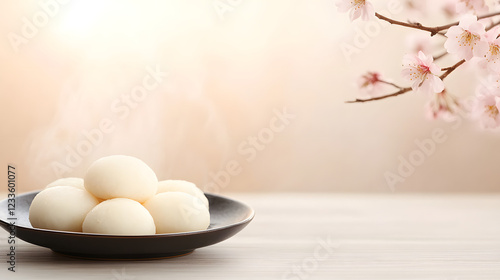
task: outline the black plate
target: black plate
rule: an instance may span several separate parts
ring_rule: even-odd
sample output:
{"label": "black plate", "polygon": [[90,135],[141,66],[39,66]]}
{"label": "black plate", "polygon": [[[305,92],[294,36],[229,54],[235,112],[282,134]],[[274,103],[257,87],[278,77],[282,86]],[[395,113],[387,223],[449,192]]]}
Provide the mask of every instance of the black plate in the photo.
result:
{"label": "black plate", "polygon": [[206,194],[209,201],[211,223],[208,229],[200,231],[170,234],[162,234],[135,236],[123,236],[96,234],[50,230],[33,228],[29,221],[29,208],[32,201],[38,191],[16,196],[15,220],[11,220],[7,212],[8,206],[7,199],[0,202],[0,226],[10,232],[9,222],[15,221],[16,237],[30,243],[49,248],[56,252],[77,257],[97,259],[143,259],[172,257],[186,255],[198,248],[215,244],[233,236],[244,228],[254,218],[254,211],[248,206],[240,202],[218,195]]}

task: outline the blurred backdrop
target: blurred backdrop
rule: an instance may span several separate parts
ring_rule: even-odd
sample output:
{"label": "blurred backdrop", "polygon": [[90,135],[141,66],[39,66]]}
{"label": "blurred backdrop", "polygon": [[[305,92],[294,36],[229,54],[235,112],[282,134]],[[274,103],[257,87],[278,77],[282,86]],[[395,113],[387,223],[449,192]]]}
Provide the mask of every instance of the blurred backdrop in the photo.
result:
{"label": "blurred backdrop", "polygon": [[[350,22],[348,15],[337,13],[334,1],[318,0],[205,0],[191,1],[57,0],[17,1],[0,1],[0,42],[1,166],[16,165],[19,192],[42,188],[56,178],[72,176],[82,177],[89,164],[100,157],[112,154],[125,154],[139,157],[153,168],[160,179],[186,179],[211,192],[263,191],[400,192],[428,192],[499,191],[500,134],[479,129],[476,123],[460,118],[458,122],[428,121],[424,115],[425,97],[412,93],[372,103],[345,104],[357,96],[356,79],[367,70],[376,70],[400,83],[401,59],[408,50],[406,36],[410,31],[377,22]],[[474,73],[465,68],[453,73],[446,82],[450,91],[465,98],[473,92]],[[413,15],[402,12],[398,5],[405,6],[405,1],[399,1],[388,9],[388,1],[375,1],[377,10],[384,10],[403,20]],[[445,23],[443,18],[431,17],[429,24]],[[443,67],[453,63],[453,59],[440,61]],[[5,170],[0,179],[7,182]]]}

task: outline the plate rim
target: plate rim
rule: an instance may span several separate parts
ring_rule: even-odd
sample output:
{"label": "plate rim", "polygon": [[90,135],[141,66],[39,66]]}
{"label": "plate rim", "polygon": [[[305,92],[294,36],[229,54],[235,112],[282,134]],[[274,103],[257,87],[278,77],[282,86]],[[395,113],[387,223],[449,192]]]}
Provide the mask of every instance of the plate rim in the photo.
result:
{"label": "plate rim", "polygon": [[[20,225],[14,225],[15,229],[20,228],[24,230],[31,231],[53,233],[58,234],[71,235],[94,238],[138,238],[136,239],[145,238],[164,238],[182,236],[198,235],[198,234],[214,232],[237,226],[251,222],[255,216],[255,210],[251,207],[244,203],[239,201],[222,195],[209,193],[203,193],[206,195],[232,201],[241,204],[251,211],[248,216],[244,219],[238,222],[214,228],[205,229],[205,230],[194,231],[174,233],[170,233],[142,235],[115,235],[92,233],[65,231],[45,229],[32,227],[28,227]],[[29,195],[36,194],[43,190],[34,190],[36,191],[27,192],[19,194],[16,194],[16,199],[20,196],[25,196]],[[10,227],[12,225],[8,222],[0,218],[0,223],[6,226]],[[3,203],[9,199],[6,198],[2,200],[1,199],[0,203]]]}

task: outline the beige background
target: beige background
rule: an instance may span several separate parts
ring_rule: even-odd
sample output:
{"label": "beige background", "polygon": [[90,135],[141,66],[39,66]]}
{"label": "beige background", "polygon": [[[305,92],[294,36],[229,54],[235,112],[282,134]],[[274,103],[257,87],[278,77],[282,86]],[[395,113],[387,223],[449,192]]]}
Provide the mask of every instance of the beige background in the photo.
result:
{"label": "beige background", "polygon": [[[364,22],[349,23],[348,14],[338,14],[332,1],[243,0],[239,1],[178,1],[110,1],[70,1],[62,6],[36,34],[16,52],[9,41],[10,33],[22,34],[23,17],[30,19],[42,10],[37,1],[1,1],[0,39],[1,169],[12,163],[17,167],[18,192],[38,189],[60,176],[52,168],[57,161],[70,170],[61,176],[82,176],[92,160],[111,154],[126,154],[140,157],[154,169],[160,179],[179,178],[190,180],[212,192],[241,191],[310,191],[421,192],[500,191],[498,164],[500,150],[498,133],[481,131],[476,123],[466,120],[457,124],[425,120],[423,108],[427,97],[411,93],[399,97],[367,104],[347,104],[343,102],[356,97],[355,78],[366,70],[378,70],[400,83],[401,59],[405,52],[407,30],[375,23],[366,44],[347,60],[339,47],[343,44],[355,44],[356,32],[368,28]],[[387,172],[397,173],[401,156],[406,159],[418,149],[414,141],[430,138],[436,129],[441,130],[445,139],[410,175],[391,189],[383,175]],[[170,75],[123,119],[111,107],[123,95],[127,96],[148,74],[146,68],[157,66]],[[96,130],[103,119],[110,119],[116,128],[91,145],[88,155],[79,155],[73,167],[67,164],[68,151],[86,141],[85,132]],[[456,95],[466,97],[473,93],[474,71],[465,67],[447,79],[448,89]],[[238,152],[238,147],[258,134],[270,136],[269,142],[259,148],[249,161],[249,153]],[[267,134],[272,121],[283,108],[295,117],[281,130]],[[231,182],[216,181],[211,174],[226,176]],[[228,8],[221,17],[214,4]],[[439,62],[442,67],[453,64],[453,58]],[[386,9],[386,1],[377,1],[377,9]],[[5,170],[0,177],[1,183],[7,180]],[[407,16],[402,13],[393,16],[403,19]],[[430,24],[444,23],[435,18]],[[439,45],[441,38],[435,38],[434,43]]]}

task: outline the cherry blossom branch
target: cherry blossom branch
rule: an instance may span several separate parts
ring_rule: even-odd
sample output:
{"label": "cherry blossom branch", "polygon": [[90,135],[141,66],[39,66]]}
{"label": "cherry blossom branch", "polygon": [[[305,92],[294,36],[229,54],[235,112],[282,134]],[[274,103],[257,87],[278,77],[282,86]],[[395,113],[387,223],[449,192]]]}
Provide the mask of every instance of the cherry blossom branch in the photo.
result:
{"label": "cherry blossom branch", "polygon": [[488,31],[497,26],[500,24],[500,21],[496,21],[498,22],[494,22],[489,25],[485,28],[485,31]]}
{"label": "cherry blossom branch", "polygon": [[371,98],[367,99],[357,99],[349,101],[344,102],[346,103],[361,103],[365,102],[378,100],[396,96],[403,94],[412,90],[412,88],[410,87],[405,87],[407,88],[402,88],[399,90],[391,94]]}
{"label": "cherry blossom branch", "polygon": [[440,79],[443,80],[452,72],[455,70],[465,62],[465,60],[461,60],[452,66],[440,69],[446,72],[439,76]]}
{"label": "cherry blossom branch", "polygon": [[378,82],[393,86],[394,87],[399,89],[403,89],[402,87],[397,85],[394,83],[383,80],[380,80],[379,78]]}
{"label": "cherry blossom branch", "polygon": [[[360,103],[378,100],[396,96],[403,94],[412,90],[412,88],[411,87],[407,87],[403,88],[392,83],[386,82],[384,80],[384,83],[392,85],[398,88],[399,88],[399,90],[391,94],[376,97],[365,99],[357,99],[349,101],[344,102],[346,103]],[[442,80],[443,80],[451,73],[459,67],[466,61],[462,60],[449,67],[444,68],[440,69],[445,72],[438,77]]]}
{"label": "cherry blossom branch", "polygon": [[[394,20],[385,16],[382,15],[376,12],[375,16],[380,19],[388,22],[391,24],[417,29],[425,31],[430,32],[430,35],[433,36],[437,34],[441,34],[440,31],[446,30],[453,26],[459,25],[459,21],[448,24],[440,26],[432,27],[425,26],[419,23],[411,23]],[[478,20],[481,19],[492,17],[499,15],[500,15],[500,10],[499,12],[495,12],[488,14],[486,14],[477,18]]]}
{"label": "cherry blossom branch", "polygon": [[458,22],[442,26],[434,27],[428,27],[423,25],[419,23],[410,23],[394,20],[390,18],[384,16],[376,12],[375,15],[378,19],[384,20],[390,23],[391,24],[412,28],[426,31],[431,33],[431,37],[435,35],[439,32],[448,28],[455,25],[458,25]]}
{"label": "cherry blossom branch", "polygon": [[433,57],[434,62],[435,61],[440,59],[448,54],[448,53],[449,52],[445,51],[444,52],[440,54]]}
{"label": "cherry blossom branch", "polygon": [[500,11],[498,12],[494,12],[480,16],[477,17],[478,20],[491,17],[495,16],[500,15]]}

